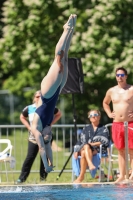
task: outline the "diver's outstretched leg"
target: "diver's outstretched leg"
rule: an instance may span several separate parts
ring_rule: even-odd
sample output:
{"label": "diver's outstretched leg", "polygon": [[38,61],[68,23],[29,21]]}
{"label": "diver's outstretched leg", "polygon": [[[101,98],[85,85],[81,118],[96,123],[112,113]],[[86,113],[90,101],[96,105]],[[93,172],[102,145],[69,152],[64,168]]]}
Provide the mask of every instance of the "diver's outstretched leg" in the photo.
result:
{"label": "diver's outstretched leg", "polygon": [[65,49],[67,42],[68,36],[69,36],[71,31],[73,28],[73,19],[72,14],[69,18],[68,22],[64,26],[64,31],[56,47],[55,53],[56,51],[56,56],[52,65],[49,70],[47,74],[42,81],[41,86],[41,91],[42,95],[46,98],[50,98],[56,91],[60,85],[62,81],[63,75],[63,70],[62,61],[61,61],[64,55]]}
{"label": "diver's outstretched leg", "polygon": [[72,17],[73,15],[73,29],[71,30],[67,40],[65,51],[64,56],[62,59],[63,67],[63,76],[61,84],[60,88],[61,86],[60,90],[62,90],[62,89],[65,85],[67,80],[68,74],[68,53],[70,45],[74,31],[74,30],[76,23],[77,15],[73,14]]}
{"label": "diver's outstretched leg", "polygon": [[[66,49],[66,45],[68,41],[67,38],[69,34],[70,30],[73,30],[74,22],[73,15],[71,14],[67,22],[63,27],[64,30],[56,46],[55,51],[55,58],[57,55],[61,55],[61,53],[63,54]],[[61,50],[63,52],[60,53]],[[65,41],[64,39],[65,37]],[[63,58],[63,55],[62,56]]]}
{"label": "diver's outstretched leg", "polygon": [[73,19],[72,17],[73,21],[73,28],[70,33],[68,38],[67,41],[65,49],[65,57],[68,58],[68,53],[70,46],[70,45],[74,31],[74,29],[76,25],[77,15],[73,14],[72,15]]}

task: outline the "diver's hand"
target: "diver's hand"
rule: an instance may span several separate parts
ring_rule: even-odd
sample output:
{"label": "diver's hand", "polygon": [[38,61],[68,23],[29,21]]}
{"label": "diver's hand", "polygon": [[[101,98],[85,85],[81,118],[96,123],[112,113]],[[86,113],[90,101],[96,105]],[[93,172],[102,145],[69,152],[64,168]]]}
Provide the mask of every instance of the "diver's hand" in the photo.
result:
{"label": "diver's hand", "polygon": [[46,172],[49,173],[52,171],[55,171],[52,169],[56,166],[47,166],[45,169]]}

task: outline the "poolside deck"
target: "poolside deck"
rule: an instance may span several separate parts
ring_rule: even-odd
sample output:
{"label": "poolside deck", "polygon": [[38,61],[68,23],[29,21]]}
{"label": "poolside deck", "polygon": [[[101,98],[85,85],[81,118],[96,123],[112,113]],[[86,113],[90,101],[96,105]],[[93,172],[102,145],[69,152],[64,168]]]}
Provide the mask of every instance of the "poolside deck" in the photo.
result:
{"label": "poolside deck", "polygon": [[5,183],[7,182],[0,184],[0,187],[7,186],[16,186],[14,187],[19,186],[38,186],[49,185],[47,186],[52,185],[52,186],[55,185],[80,185],[78,184],[85,185],[104,185],[102,184],[107,185],[114,185],[114,182],[91,182],[77,183],[38,183],[34,184],[28,183],[29,184],[25,183],[21,184],[9,183]]}

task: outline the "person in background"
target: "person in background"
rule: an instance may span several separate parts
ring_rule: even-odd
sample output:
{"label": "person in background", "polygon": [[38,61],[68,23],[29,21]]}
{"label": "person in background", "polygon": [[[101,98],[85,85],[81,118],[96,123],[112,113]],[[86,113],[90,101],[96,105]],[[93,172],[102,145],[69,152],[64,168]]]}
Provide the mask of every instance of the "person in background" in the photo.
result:
{"label": "person in background", "polygon": [[[118,67],[115,72],[117,84],[116,86],[110,88],[106,93],[105,97],[103,101],[103,107],[108,116],[108,117],[113,119],[112,132],[112,138],[116,148],[117,148],[118,152],[118,161],[120,174],[118,178],[115,182],[115,183],[119,183],[125,180],[126,169],[125,168],[126,164],[125,159],[125,151],[124,122],[128,122],[128,150],[130,157],[130,163],[132,172],[130,177],[128,178],[133,180],[133,86],[127,83],[127,79],[128,75],[126,69],[122,67]],[[111,101],[113,105],[113,110],[111,110],[110,105]]]}
{"label": "person in background", "polygon": [[[33,118],[37,105],[39,99],[41,94],[40,91],[36,91],[33,98],[33,104],[29,105],[25,107],[20,115],[20,121],[24,124],[27,129],[29,133],[28,144],[28,148],[27,155],[22,167],[20,176],[19,177],[17,181],[17,183],[20,183],[25,182],[30,173],[31,168],[36,157],[39,149],[34,136],[31,131],[31,126]],[[49,173],[46,173],[41,157],[40,158],[40,181],[45,180],[48,174]],[[58,121],[61,117],[61,113],[59,109],[57,108],[55,108],[54,112],[54,116],[53,120],[51,124],[52,125]]]}
{"label": "person in background", "polygon": [[92,171],[96,169],[96,168],[92,161],[92,157],[100,151],[100,146],[102,143],[102,154],[107,154],[107,148],[109,144],[109,132],[107,128],[104,125],[100,124],[100,122],[101,114],[99,110],[92,110],[88,112],[88,117],[91,123],[85,126],[82,133],[81,134],[80,139],[74,149],[74,158],[77,159],[79,155],[81,155],[80,164],[80,174],[78,178],[73,182],[75,183],[79,183],[83,181],[84,179],[84,175],[86,171],[87,167],[89,167],[89,170]]}
{"label": "person in background", "polygon": [[55,57],[53,62],[47,74],[43,79],[41,83],[41,97],[38,103],[38,106],[35,112],[32,125],[32,132],[34,135],[36,139],[36,141],[39,147],[39,151],[45,167],[46,172],[49,173],[54,170],[53,169],[53,156],[51,147],[50,143],[52,135],[51,130],[50,124],[51,124],[56,103],[59,95],[67,80],[68,74],[68,53],[70,45],[70,44],[73,34],[77,16],[73,14],[71,14],[67,22],[63,27],[64,30],[56,46],[55,51]]}

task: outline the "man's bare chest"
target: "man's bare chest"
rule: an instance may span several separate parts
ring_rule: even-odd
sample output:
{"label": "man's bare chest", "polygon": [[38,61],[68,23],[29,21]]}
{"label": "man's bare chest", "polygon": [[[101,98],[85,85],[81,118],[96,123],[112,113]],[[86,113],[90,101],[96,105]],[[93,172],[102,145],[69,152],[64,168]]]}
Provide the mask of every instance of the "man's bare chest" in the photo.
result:
{"label": "man's bare chest", "polygon": [[121,89],[119,90],[115,90],[115,92],[113,92],[111,96],[112,102],[117,103],[122,102],[125,103],[123,102],[127,103],[125,102],[129,103],[133,103],[133,92],[131,90],[127,90]]}

